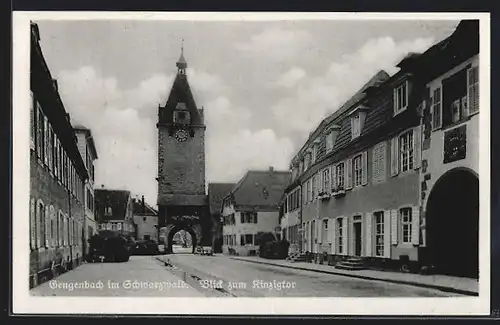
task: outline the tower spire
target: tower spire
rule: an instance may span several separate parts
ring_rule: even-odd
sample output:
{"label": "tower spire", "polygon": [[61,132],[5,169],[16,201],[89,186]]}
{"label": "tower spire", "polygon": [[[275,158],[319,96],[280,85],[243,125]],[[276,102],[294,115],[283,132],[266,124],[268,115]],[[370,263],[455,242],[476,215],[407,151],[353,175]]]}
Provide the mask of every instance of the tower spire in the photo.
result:
{"label": "tower spire", "polygon": [[180,74],[184,74],[186,73],[187,63],[185,59],[183,54],[184,50],[184,45],[183,47],[184,41],[184,39],[181,39],[181,53],[179,58],[177,62],[176,61],[176,65],[178,69],[178,73]]}

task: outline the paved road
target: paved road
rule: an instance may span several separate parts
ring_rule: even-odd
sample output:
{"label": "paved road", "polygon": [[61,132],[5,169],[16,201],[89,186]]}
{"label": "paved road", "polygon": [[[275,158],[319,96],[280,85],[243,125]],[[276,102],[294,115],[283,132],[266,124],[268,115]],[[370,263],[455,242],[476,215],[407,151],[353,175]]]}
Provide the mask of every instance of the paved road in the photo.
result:
{"label": "paved road", "polygon": [[460,296],[435,290],[395,284],[379,281],[372,281],[320,273],[252,263],[234,260],[226,256],[221,255],[209,256],[203,256],[188,254],[173,254],[160,257],[168,261],[175,267],[195,276],[202,288],[214,289],[220,286],[230,295],[242,297],[356,297],[441,297]]}
{"label": "paved road", "polygon": [[159,297],[163,296],[170,297],[203,297],[205,294],[193,288],[182,281],[182,277],[177,276],[171,272],[167,271],[163,263],[150,256],[132,256],[128,262],[120,263],[94,263],[84,264],[75,269],[61,275],[52,281],[46,282],[31,290],[30,294],[36,296],[148,296]]}

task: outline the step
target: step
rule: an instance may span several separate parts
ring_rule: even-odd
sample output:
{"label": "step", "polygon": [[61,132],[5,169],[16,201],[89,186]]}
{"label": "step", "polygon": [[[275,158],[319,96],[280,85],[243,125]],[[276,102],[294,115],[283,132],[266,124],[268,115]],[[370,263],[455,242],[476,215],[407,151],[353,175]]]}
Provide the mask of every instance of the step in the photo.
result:
{"label": "step", "polygon": [[334,267],[338,269],[349,270],[363,270],[367,268],[363,265],[351,265],[341,264],[343,263],[335,265],[337,266]]}

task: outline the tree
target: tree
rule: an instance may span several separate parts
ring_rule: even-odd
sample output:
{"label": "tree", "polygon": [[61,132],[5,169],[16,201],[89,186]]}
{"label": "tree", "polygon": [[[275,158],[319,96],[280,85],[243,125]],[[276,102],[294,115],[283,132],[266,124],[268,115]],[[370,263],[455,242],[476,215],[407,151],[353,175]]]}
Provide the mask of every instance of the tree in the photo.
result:
{"label": "tree", "polygon": [[261,246],[268,242],[273,241],[275,241],[275,237],[273,233],[271,232],[258,232],[255,236],[255,245]]}

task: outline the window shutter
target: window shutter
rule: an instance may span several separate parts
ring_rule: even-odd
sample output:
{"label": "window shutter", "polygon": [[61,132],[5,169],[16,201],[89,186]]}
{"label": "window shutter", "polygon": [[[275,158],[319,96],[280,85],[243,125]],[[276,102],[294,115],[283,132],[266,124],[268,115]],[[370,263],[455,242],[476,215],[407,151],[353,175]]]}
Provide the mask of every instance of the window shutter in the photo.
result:
{"label": "window shutter", "polygon": [[335,244],[335,239],[336,235],[335,231],[336,223],[334,218],[329,218],[328,221],[328,240],[332,245],[332,252],[330,253],[334,254],[335,252],[335,248],[334,250]]}
{"label": "window shutter", "polygon": [[479,88],[478,67],[473,67],[467,70],[467,82],[468,88],[467,86],[468,110],[468,115],[469,115],[479,110]]}
{"label": "window shutter", "polygon": [[419,239],[420,231],[420,214],[419,207],[417,206],[412,208],[412,232],[411,237],[412,235],[412,244],[415,245],[419,245],[420,243],[420,237]]}
{"label": "window shutter", "polygon": [[343,247],[342,255],[348,255],[348,244],[349,230],[348,221],[349,223],[349,218],[347,217],[343,217],[342,227],[343,229],[342,245]]}
{"label": "window shutter", "polygon": [[370,213],[366,213],[365,216],[365,237],[364,235],[365,243],[365,256],[370,257],[372,256],[372,229],[373,223],[372,214]]}
{"label": "window shutter", "polygon": [[413,157],[414,161],[414,169],[419,169],[421,166],[421,128],[422,127],[418,126],[414,128],[413,135],[413,143],[414,149],[413,147],[414,153]]}
{"label": "window shutter", "polygon": [[395,176],[398,174],[399,160],[398,142],[398,138],[396,137],[391,139],[391,176]]}
{"label": "window shutter", "polygon": [[391,210],[384,211],[384,240],[384,257],[386,258],[390,258],[391,256],[391,212]]}
{"label": "window shutter", "polygon": [[40,203],[37,203],[36,212],[37,213],[36,218],[36,248],[42,247],[41,246],[41,237],[42,225],[41,223],[43,219],[42,216],[43,211],[43,207],[40,207]]}
{"label": "window shutter", "polygon": [[244,217],[244,213],[242,212],[240,212],[240,223],[243,224],[245,223]]}
{"label": "window shutter", "polygon": [[336,167],[334,164],[331,169],[331,188],[334,189],[337,187],[337,180],[336,171]]}
{"label": "window shutter", "polygon": [[390,236],[391,238],[391,242],[393,245],[397,245],[398,243],[398,211],[396,210],[390,210],[391,228],[391,232]]}
{"label": "window shutter", "polygon": [[387,147],[386,142],[382,142],[379,148],[379,181],[384,181],[386,177],[386,173],[387,167],[386,168]]}
{"label": "window shutter", "polygon": [[320,244],[323,242],[322,234],[323,220],[321,219],[317,219],[316,224],[316,231],[317,243]]}
{"label": "window shutter", "polygon": [[50,213],[49,206],[46,206],[45,209],[45,219],[44,226],[45,240],[45,244],[44,242],[45,247],[49,247],[49,242],[50,232],[49,234]]}
{"label": "window shutter", "polygon": [[366,151],[362,153],[362,185],[367,185],[368,183],[368,166],[367,155],[367,151]]}
{"label": "window shutter", "polygon": [[351,189],[352,187],[352,159],[347,159],[345,175],[346,175],[346,183],[345,188],[347,189]]}
{"label": "window shutter", "polygon": [[324,170],[325,169],[321,170],[318,174],[319,185],[318,186],[318,190],[320,193],[324,191]]}
{"label": "window shutter", "polygon": [[30,203],[30,246],[32,250],[37,248],[36,247],[36,203],[34,198],[31,198]]}
{"label": "window shutter", "polygon": [[62,223],[61,215],[61,211],[59,211],[57,215],[57,236],[58,246],[61,246],[62,244],[61,235],[62,237],[61,226],[61,221]]}

